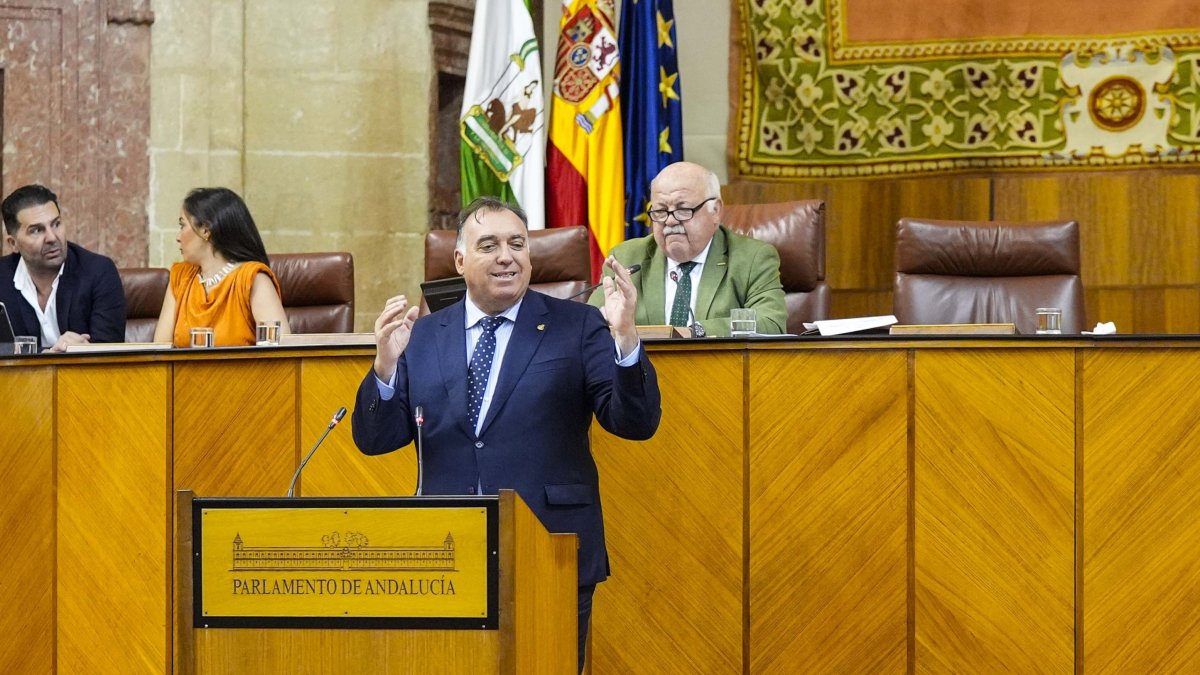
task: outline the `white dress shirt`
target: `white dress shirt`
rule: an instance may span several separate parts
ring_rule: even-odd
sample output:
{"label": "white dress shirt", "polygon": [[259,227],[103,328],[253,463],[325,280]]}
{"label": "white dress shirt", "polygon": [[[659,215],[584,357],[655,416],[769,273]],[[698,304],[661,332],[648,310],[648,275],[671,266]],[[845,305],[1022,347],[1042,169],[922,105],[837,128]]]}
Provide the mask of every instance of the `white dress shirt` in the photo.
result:
{"label": "white dress shirt", "polygon": [[54,345],[59,339],[61,335],[57,314],[57,290],[65,265],[65,259],[53,282],[45,310],[40,307],[37,288],[29,272],[25,262],[23,258],[18,261],[13,280],[14,286],[33,309],[40,325],[41,333],[41,343],[43,348],[48,348]]}
{"label": "white dress shirt", "polygon": [[[664,294],[665,298],[664,315],[669,323],[672,312],[678,284],[677,280],[681,263],[666,257],[666,276]],[[697,263],[692,269],[689,275],[691,280],[691,289],[690,306],[694,317],[702,270],[712,243],[712,239],[691,261]],[[693,319],[689,318],[689,323]]]}

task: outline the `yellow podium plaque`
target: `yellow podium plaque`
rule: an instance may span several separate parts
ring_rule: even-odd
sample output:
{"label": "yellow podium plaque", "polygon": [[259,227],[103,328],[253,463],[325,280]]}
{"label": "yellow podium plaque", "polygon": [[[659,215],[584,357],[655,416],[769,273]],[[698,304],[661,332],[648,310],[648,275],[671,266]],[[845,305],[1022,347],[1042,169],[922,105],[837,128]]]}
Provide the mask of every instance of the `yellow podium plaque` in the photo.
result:
{"label": "yellow podium plaque", "polygon": [[429,497],[384,499],[194,499],[192,505],[195,627],[444,628],[496,629],[497,625],[498,533],[496,497]]}

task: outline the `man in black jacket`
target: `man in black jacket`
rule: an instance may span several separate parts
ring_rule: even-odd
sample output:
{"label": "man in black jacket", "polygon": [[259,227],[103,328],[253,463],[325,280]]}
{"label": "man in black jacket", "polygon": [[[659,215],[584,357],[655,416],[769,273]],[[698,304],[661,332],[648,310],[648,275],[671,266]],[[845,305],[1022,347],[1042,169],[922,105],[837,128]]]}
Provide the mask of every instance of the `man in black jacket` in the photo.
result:
{"label": "man in black jacket", "polygon": [[13,253],[0,259],[0,301],[5,304],[15,335],[37,335],[41,347],[61,352],[70,344],[124,341],[126,306],[123,288],[113,260],[68,242],[55,194],[41,185],[29,185],[16,189],[0,204],[5,230],[5,242]]}

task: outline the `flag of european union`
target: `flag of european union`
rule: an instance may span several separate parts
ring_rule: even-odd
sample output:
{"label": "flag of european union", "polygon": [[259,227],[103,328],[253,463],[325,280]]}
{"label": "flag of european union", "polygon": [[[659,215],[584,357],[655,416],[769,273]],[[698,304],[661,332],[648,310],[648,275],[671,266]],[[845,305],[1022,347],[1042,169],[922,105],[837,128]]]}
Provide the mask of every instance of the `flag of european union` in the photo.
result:
{"label": "flag of european union", "polygon": [[626,239],[643,236],[649,232],[649,221],[646,215],[650,182],[659,171],[669,164],[683,159],[681,105],[675,24],[672,0],[624,0],[622,10],[620,33],[621,75],[620,96],[622,111],[626,192]]}

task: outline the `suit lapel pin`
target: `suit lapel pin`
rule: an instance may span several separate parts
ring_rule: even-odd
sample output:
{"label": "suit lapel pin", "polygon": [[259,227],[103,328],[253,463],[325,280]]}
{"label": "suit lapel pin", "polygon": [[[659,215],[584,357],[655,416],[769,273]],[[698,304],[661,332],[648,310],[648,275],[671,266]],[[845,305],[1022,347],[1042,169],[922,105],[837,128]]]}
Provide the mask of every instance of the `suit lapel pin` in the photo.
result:
{"label": "suit lapel pin", "polygon": [[538,331],[544,331],[545,327],[545,324],[538,324],[536,328],[537,328]]}

